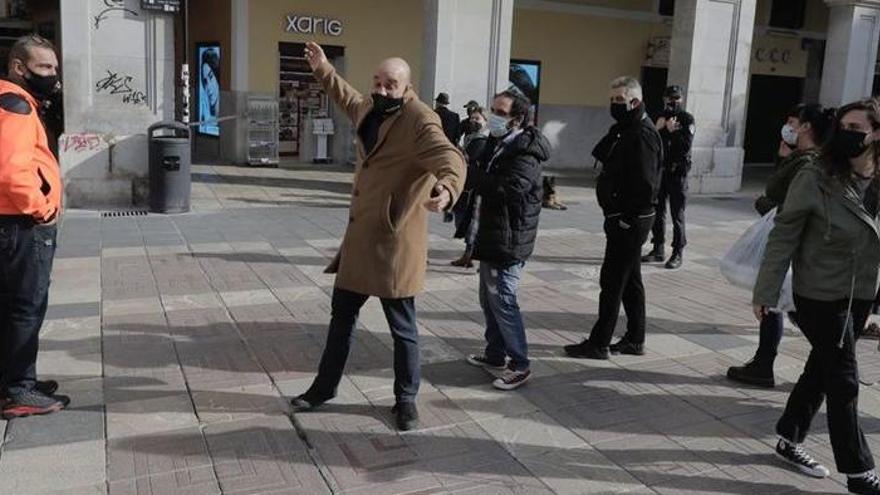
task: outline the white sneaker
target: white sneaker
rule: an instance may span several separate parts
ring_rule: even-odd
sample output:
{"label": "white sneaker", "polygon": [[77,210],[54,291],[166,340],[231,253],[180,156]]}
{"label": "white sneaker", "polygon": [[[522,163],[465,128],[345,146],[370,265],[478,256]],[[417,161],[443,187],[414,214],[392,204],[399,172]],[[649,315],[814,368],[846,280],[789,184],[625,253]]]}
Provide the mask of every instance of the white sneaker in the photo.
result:
{"label": "white sneaker", "polygon": [[525,384],[529,379],[531,374],[530,370],[518,371],[508,369],[503,372],[502,376],[498,378],[493,382],[493,386],[501,390],[507,390],[505,391],[513,390]]}

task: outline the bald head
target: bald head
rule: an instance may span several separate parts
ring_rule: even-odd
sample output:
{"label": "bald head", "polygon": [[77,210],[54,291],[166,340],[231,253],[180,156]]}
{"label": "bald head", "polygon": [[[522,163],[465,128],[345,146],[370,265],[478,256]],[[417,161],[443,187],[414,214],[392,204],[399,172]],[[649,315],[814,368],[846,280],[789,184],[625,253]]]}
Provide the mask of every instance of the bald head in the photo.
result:
{"label": "bald head", "polygon": [[383,60],[379,65],[373,78],[372,92],[385,95],[391,98],[401,98],[411,85],[411,70],[408,63],[401,58],[394,57]]}

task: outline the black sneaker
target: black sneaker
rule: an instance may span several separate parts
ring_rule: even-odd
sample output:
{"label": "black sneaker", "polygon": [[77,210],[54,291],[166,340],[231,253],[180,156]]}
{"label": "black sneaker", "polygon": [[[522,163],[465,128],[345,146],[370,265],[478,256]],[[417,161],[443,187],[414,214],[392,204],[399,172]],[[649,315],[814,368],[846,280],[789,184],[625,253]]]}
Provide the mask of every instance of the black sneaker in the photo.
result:
{"label": "black sneaker", "polygon": [[396,415],[396,422],[397,428],[401,431],[408,431],[418,428],[419,424],[419,415],[415,404],[411,402],[397,402],[392,408],[391,412]]}
{"label": "black sneaker", "polygon": [[647,254],[641,257],[641,262],[663,262],[665,255],[664,249],[663,245],[655,245],[651,251]]}
{"label": "black sneaker", "polygon": [[742,383],[768,388],[775,388],[775,381],[772,366],[764,364],[755,359],[753,359],[741,366],[734,366],[729,368],[727,372],[727,377],[731,380]]}
{"label": "black sneaker", "polygon": [[848,477],[847,482],[847,486],[849,493],[864,495],[880,495],[880,480],[874,471],[870,471],[866,475],[857,477]]}
{"label": "black sneaker", "polygon": [[506,361],[495,362],[491,361],[484,355],[472,355],[474,354],[467,356],[466,360],[468,364],[479,367],[493,369],[497,369],[501,370],[506,369]]}
{"label": "black sneaker", "polygon": [[60,395],[54,396],[46,395],[33,389],[32,391],[16,396],[8,398],[2,410],[2,415],[4,419],[10,419],[35,415],[43,415],[61,411],[69,405],[70,401],[69,397]]}
{"label": "black sneaker", "polygon": [[502,376],[493,381],[493,386],[498,389],[507,391],[515,389],[525,384],[529,379],[531,374],[530,370],[515,371],[511,369],[506,369],[502,375]]}
{"label": "black sneaker", "polygon": [[305,394],[302,394],[290,400],[291,405],[293,408],[294,412],[305,412],[313,410],[327,401],[309,397]]}
{"label": "black sneaker", "polygon": [[569,357],[590,359],[609,360],[609,351],[608,347],[599,347],[594,345],[587,340],[586,340],[578,344],[568,345],[564,346],[564,351]]}
{"label": "black sneaker", "polygon": [[630,342],[624,339],[621,339],[616,343],[609,346],[609,350],[611,354],[624,354],[641,356],[645,354],[644,344],[642,343],[638,344]]}
{"label": "black sneaker", "polygon": [[777,444],[776,449],[776,455],[789,464],[794,466],[803,473],[809,476],[817,478],[826,478],[830,473],[828,469],[816,461],[803,449],[801,445],[794,444],[780,439]]}
{"label": "black sneaker", "polygon": [[676,269],[682,266],[683,260],[683,254],[681,251],[675,250],[672,254],[668,261],[664,265],[666,269]]}

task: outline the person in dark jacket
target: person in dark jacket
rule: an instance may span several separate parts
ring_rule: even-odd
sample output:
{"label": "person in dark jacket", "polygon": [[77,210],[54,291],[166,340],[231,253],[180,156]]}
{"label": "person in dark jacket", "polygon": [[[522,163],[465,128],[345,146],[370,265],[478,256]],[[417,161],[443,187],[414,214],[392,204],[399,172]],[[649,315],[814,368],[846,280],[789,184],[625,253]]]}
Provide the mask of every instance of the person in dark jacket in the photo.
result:
{"label": "person in dark jacket", "polygon": [[530,376],[530,372],[524,323],[517,301],[517,290],[525,263],[533,251],[537,234],[542,199],[541,164],[549,158],[550,144],[537,128],[525,125],[531,103],[523,95],[505,90],[494,97],[489,121],[490,141],[477,161],[473,176],[479,211],[479,222],[474,249],[474,258],[480,261],[480,302],[486,321],[486,348],[482,354],[469,356],[466,361],[475,366],[506,370],[492,383],[497,389],[512,390],[526,383]]}
{"label": "person in dark jacket", "polygon": [[[787,120],[781,131],[781,138],[776,168],[766,185],[764,194],[756,199],[754,206],[757,212],[763,216],[770,212],[773,208],[777,208],[777,214],[783,211],[784,201],[790,185],[796,174],[806,165],[814,163],[819,159],[820,147],[834,119],[834,110],[825,110],[819,104],[799,104],[789,112]],[[776,386],[773,369],[779,344],[783,336],[784,316],[782,312],[771,312],[761,320],[759,328],[759,345],[754,357],[744,365],[730,367],[727,372],[727,377],[733,381],[770,388]]]}
{"label": "person in dark jacket", "polygon": [[[600,274],[600,287],[599,316],[588,339],[578,344],[565,346],[565,353],[572,357],[596,359],[608,359],[609,352],[638,355],[644,354],[645,327],[645,293],[641,275],[641,249],[653,224],[660,179],[660,167],[663,162],[663,151],[661,138],[654,125],[645,113],[641,86],[635,78],[623,77],[612,81],[610,95],[610,111],[616,122],[594,150],[593,155],[604,165],[596,186],[597,198],[605,216],[606,250]],[[610,346],[622,301],[627,317],[627,332],[621,340]]]}
{"label": "person in dark jacket", "polygon": [[642,258],[643,262],[662,262],[664,258],[666,203],[668,199],[673,227],[672,254],[664,267],[668,269],[675,269],[680,267],[683,261],[683,250],[686,244],[685,221],[685,212],[688,184],[687,176],[692,165],[691,148],[696,129],[693,116],[684,110],[682,103],[683,93],[680,86],[668,86],[664,93],[665,110],[655,123],[663,142],[664,154],[660,188],[652,234],[652,243],[654,247],[650,253]]}
{"label": "person in dark jacket", "polygon": [[[465,239],[465,250],[461,257],[451,262],[452,266],[467,268],[473,268],[472,260],[474,243],[478,227],[479,217],[473,178],[466,181],[464,190],[452,210],[455,221],[455,229],[454,238]],[[478,107],[472,111],[469,121],[469,128],[474,130],[462,139],[462,147],[468,166],[468,170],[472,171],[479,167],[478,161],[490,141],[487,119],[483,108]]]}
{"label": "person in dark jacket", "polygon": [[444,133],[452,144],[457,146],[459,137],[459,120],[460,116],[455,112],[448,109],[450,102],[448,94],[440,92],[435,101],[435,112],[439,115]]}

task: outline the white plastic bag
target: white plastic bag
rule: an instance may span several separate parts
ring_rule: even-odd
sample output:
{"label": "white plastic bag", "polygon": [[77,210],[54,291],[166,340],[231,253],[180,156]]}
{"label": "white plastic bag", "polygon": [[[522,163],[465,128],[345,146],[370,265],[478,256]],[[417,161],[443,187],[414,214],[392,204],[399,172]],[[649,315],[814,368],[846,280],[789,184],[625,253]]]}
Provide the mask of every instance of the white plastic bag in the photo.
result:
{"label": "white plastic bag", "polygon": [[[776,212],[776,208],[774,208],[746,230],[721,259],[720,264],[720,271],[731,284],[749,290],[753,290],[757,279],[770,231],[773,229]],[[789,268],[784,281],[776,310],[788,312],[795,310],[792,292],[791,269]]]}

